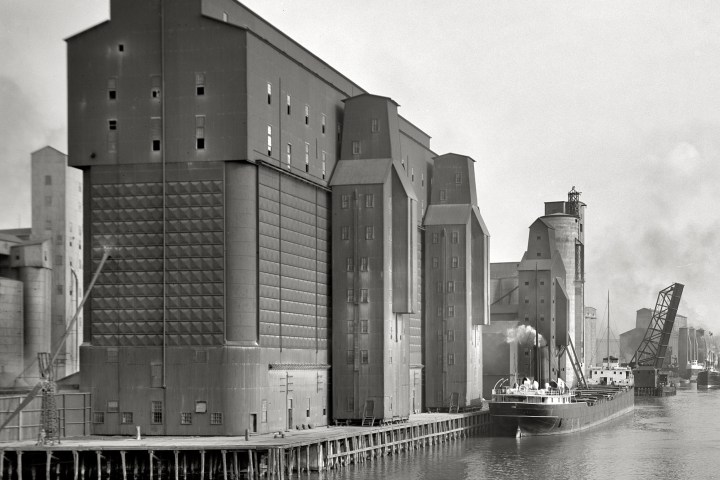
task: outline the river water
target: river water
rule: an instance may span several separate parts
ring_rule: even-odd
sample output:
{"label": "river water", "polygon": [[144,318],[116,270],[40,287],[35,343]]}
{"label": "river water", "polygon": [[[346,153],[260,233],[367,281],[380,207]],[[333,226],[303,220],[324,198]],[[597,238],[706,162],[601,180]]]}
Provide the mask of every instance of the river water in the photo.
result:
{"label": "river water", "polygon": [[663,398],[636,398],[634,412],[587,431],[557,436],[512,438],[488,437],[468,438],[425,448],[416,452],[384,457],[359,465],[303,478],[368,480],[373,479],[414,480],[425,479],[467,480],[472,479],[622,479],[631,478],[654,479],[720,479],[720,390],[698,391],[693,383],[687,387],[680,387],[676,396]]}

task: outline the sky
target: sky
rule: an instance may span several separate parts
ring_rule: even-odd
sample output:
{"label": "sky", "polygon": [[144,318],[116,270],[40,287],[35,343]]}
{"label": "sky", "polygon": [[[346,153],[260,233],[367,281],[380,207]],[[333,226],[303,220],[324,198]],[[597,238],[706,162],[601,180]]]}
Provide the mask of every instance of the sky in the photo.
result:
{"label": "sky", "polygon": [[[679,313],[687,316],[689,324],[720,332],[714,303],[720,288],[720,120],[720,2],[689,0],[586,1],[462,0],[444,3],[433,0],[362,1],[334,0],[248,0],[243,3],[370,93],[391,97],[400,104],[399,113],[430,135],[435,153],[460,153],[475,158],[479,206],[491,235],[491,262],[520,261],[527,246],[528,228],[544,211],[544,202],[563,200],[574,185],[587,205],[585,249],[586,261],[586,305],[596,307],[603,323],[609,294],[612,330],[618,333],[634,327],[635,311],[654,307],[659,291],[677,281],[685,286]],[[30,227],[30,153],[48,144],[67,153],[65,38],[109,18],[108,0],[1,0],[0,9],[0,167],[4,177],[0,189],[0,228]]]}

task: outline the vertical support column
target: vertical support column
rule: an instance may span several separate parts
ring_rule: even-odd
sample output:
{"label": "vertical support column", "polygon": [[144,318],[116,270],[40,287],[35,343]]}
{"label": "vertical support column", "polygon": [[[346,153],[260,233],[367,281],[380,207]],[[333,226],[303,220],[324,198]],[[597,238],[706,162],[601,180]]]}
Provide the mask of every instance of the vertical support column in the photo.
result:
{"label": "vertical support column", "polygon": [[226,455],[227,451],[223,449],[222,448],[221,453],[223,468],[223,479],[226,480],[228,479],[227,470],[227,460]]}
{"label": "vertical support column", "polygon": [[233,451],[233,460],[234,470],[233,468],[234,474],[234,478],[237,479],[239,478],[239,472],[238,457],[238,453],[237,451]]}
{"label": "vertical support column", "polygon": [[254,470],[253,459],[252,450],[248,450],[248,475],[251,479],[254,478]]}
{"label": "vertical support column", "polygon": [[204,480],[205,466],[205,451],[203,450],[200,451],[201,457],[201,471],[200,480]]}
{"label": "vertical support column", "polygon": [[149,455],[149,476],[150,480],[153,480],[153,450],[150,450],[148,451]]}
{"label": "vertical support column", "polygon": [[175,480],[179,480],[179,452],[178,450],[174,450],[174,455],[175,475]]}
{"label": "vertical support column", "polygon": [[17,472],[18,480],[22,480],[22,451],[19,450],[15,453],[17,453]]}
{"label": "vertical support column", "polygon": [[[96,451],[97,467],[97,479],[100,480],[101,480],[101,457],[102,459],[101,453],[100,451]],[[152,475],[151,478],[152,480]]]}
{"label": "vertical support column", "polygon": [[79,456],[78,451],[74,450],[72,451],[73,455],[74,471],[74,477],[73,475],[74,480],[78,480],[79,466]]}
{"label": "vertical support column", "polygon": [[5,452],[4,450],[0,450],[0,480],[3,480],[4,476],[4,466]]}
{"label": "vertical support column", "polygon": [[[45,453],[45,479],[50,480],[50,464],[52,460],[52,450],[47,450]],[[0,478],[2,478],[2,464],[0,461]]]}
{"label": "vertical support column", "polygon": [[121,458],[121,462],[122,474],[123,480],[126,480],[126,451],[120,451]]}

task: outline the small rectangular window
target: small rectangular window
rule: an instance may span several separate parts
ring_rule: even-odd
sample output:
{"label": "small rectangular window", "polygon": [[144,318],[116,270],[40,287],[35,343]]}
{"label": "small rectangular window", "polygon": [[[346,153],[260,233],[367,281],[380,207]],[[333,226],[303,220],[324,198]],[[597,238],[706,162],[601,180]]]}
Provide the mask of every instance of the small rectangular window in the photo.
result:
{"label": "small rectangular window", "polygon": [[50,175],[45,175],[44,179],[46,187],[52,185],[52,176]]}
{"label": "small rectangular window", "polygon": [[267,419],[268,401],[263,399],[261,403],[261,423],[267,423]]}
{"label": "small rectangular window", "polygon": [[353,364],[354,362],[354,351],[352,350],[346,350],[346,363],[349,364]]}
{"label": "small rectangular window", "polygon": [[347,194],[343,194],[341,197],[341,208],[346,209],[349,207],[349,195]]}
{"label": "small rectangular window", "polygon": [[437,257],[433,257],[432,260],[432,268],[435,269],[439,267],[439,258]]}
{"label": "small rectangular window", "polygon": [[115,400],[111,400],[107,402],[107,412],[111,413],[115,413],[119,412],[119,402]]}
{"label": "small rectangular window", "polygon": [[347,226],[342,226],[341,229],[341,239],[344,240],[348,240],[349,238],[349,227]]}
{"label": "small rectangular window", "polygon": [[353,270],[354,272],[354,262],[353,257],[347,257],[346,260],[346,271],[352,272]]}
{"label": "small rectangular window", "polygon": [[368,364],[369,359],[368,350],[361,350],[360,353],[360,363],[363,364]]}
{"label": "small rectangular window", "polygon": [[324,135],[326,132],[326,116],[327,115],[323,114],[321,116],[321,133]]}
{"label": "small rectangular window", "polygon": [[443,291],[443,286],[442,281],[436,281],[436,293],[442,293]]}
{"label": "small rectangular window", "polygon": [[205,116],[201,115],[195,116],[196,144],[196,149],[199,150],[205,149]]}
{"label": "small rectangular window", "polygon": [[455,363],[455,357],[453,353],[449,353],[448,356],[448,365],[454,365]]}
{"label": "small rectangular window", "polygon": [[309,119],[310,109],[309,105],[306,104],[305,107],[305,124],[308,125],[309,123]]}
{"label": "small rectangular window", "polygon": [[347,303],[354,303],[354,290],[352,289],[347,289],[346,294],[346,299]]}
{"label": "small rectangular window", "polygon": [[191,425],[192,423],[192,413],[190,412],[181,412],[180,415],[181,415],[180,422],[183,425]]}
{"label": "small rectangular window", "polygon": [[117,96],[117,78],[113,77],[112,77],[108,79],[108,99],[111,100],[116,100]]}
{"label": "small rectangular window", "polygon": [[370,240],[374,239],[374,226],[366,226],[365,233],[365,238],[366,240]]}
{"label": "small rectangular window", "polygon": [[458,268],[459,266],[459,259],[457,256],[453,256],[451,260],[451,268]]}
{"label": "small rectangular window", "polygon": [[270,105],[272,104],[272,84],[268,82],[267,85],[267,104]]}
{"label": "small rectangular window", "polygon": [[151,98],[155,100],[159,100],[161,91],[161,75],[151,75]]}
{"label": "small rectangular window", "polygon": [[108,126],[109,130],[117,130],[117,120],[115,119],[109,119],[108,122]]}
{"label": "small rectangular window", "polygon": [[202,400],[198,400],[195,404],[195,413],[201,413],[203,414],[207,412],[207,401]]}
{"label": "small rectangular window", "polygon": [[160,140],[152,140],[152,150],[155,151],[160,151],[161,147],[161,143]]}
{"label": "small rectangular window", "polygon": [[442,317],[443,315],[443,309],[442,305],[438,305],[436,311],[436,316],[438,317]]}
{"label": "small rectangular window", "polygon": [[118,44],[118,51],[120,52],[124,52],[124,44]]}
{"label": "small rectangular window", "polygon": [[378,119],[377,118],[373,118],[371,121],[371,132],[373,132],[374,133],[379,131]]}
{"label": "small rectangular window", "polygon": [[447,293],[454,293],[454,281],[448,281],[447,284]]}
{"label": "small rectangular window", "polygon": [[360,142],[358,141],[353,141],[352,144],[352,154],[355,155],[359,155],[361,152],[360,146]]}
{"label": "small rectangular window", "polygon": [[326,159],[327,155],[325,151],[323,151],[322,154],[322,178],[325,179],[326,177]]}
{"label": "small rectangular window", "polygon": [[222,425],[223,423],[223,413],[221,412],[212,412],[211,415],[210,420],[210,424],[213,425]]}
{"label": "small rectangular window", "polygon": [[447,201],[447,190],[443,189],[441,189],[440,192],[440,201],[443,202]]}
{"label": "small rectangular window", "polygon": [[421,186],[425,187],[424,186],[424,173],[421,173]]}
{"label": "small rectangular window", "polygon": [[368,294],[368,289],[361,289],[360,292],[360,302],[363,303],[368,303],[369,299]]}
{"label": "small rectangular window", "polygon": [[101,424],[104,423],[105,419],[105,412],[93,412],[93,423],[97,424]]}
{"label": "small rectangular window", "polygon": [[374,206],[374,195],[372,194],[366,194],[365,197],[365,207],[368,208],[373,208]]}
{"label": "small rectangular window", "polygon": [[287,114],[290,115],[291,113],[291,98],[290,94],[287,94],[286,96],[286,100]]}
{"label": "small rectangular window", "polygon": [[458,172],[455,175],[455,184],[458,185],[462,183],[462,173]]}
{"label": "small rectangular window", "polygon": [[205,73],[203,72],[196,72],[195,76],[196,86],[196,94],[197,96],[201,96],[205,94]]}
{"label": "small rectangular window", "polygon": [[269,124],[267,127],[267,154],[269,157],[272,156],[272,128]]}
{"label": "small rectangular window", "polygon": [[447,341],[449,342],[453,342],[455,341],[455,337],[454,330],[448,330],[447,333]]}
{"label": "small rectangular window", "polygon": [[288,143],[286,147],[286,161],[288,168],[290,168],[292,156],[292,144],[290,143]]}
{"label": "small rectangular window", "polygon": [[309,173],[309,165],[310,151],[310,147],[309,143],[305,142],[305,171]]}
{"label": "small rectangular window", "polygon": [[453,231],[451,234],[451,243],[456,244],[458,244],[459,240],[459,234],[457,231]]}
{"label": "small rectangular window", "polygon": [[361,260],[360,266],[360,270],[363,271],[368,271],[368,258],[366,257],[361,257],[360,262]]}
{"label": "small rectangular window", "polygon": [[368,328],[369,329],[368,321],[367,319],[363,319],[361,320],[360,321],[360,333],[367,333],[369,332]]}
{"label": "small rectangular window", "polygon": [[438,244],[439,242],[439,233],[437,232],[433,232],[432,235],[432,243],[434,244]]}
{"label": "small rectangular window", "polygon": [[121,423],[124,424],[133,424],[133,412],[122,412],[121,415]]}
{"label": "small rectangular window", "polygon": [[450,305],[449,307],[448,305],[448,317],[454,317],[455,311],[454,306]]}
{"label": "small rectangular window", "polygon": [[162,401],[151,401],[151,424],[160,424],[163,422],[163,418]]}

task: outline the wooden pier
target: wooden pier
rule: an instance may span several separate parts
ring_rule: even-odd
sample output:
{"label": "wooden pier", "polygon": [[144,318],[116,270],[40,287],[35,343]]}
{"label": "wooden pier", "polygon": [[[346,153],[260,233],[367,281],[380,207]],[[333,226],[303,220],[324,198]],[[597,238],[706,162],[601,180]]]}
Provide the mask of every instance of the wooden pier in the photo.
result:
{"label": "wooden pier", "polygon": [[283,479],[296,473],[340,468],[350,464],[360,464],[381,456],[392,455],[402,451],[410,452],[427,446],[451,441],[468,436],[488,434],[490,430],[490,417],[487,409],[457,413],[428,413],[411,415],[407,421],[380,426],[336,426],[236,437],[141,437],[85,437],[66,439],[55,445],[39,446],[33,441],[0,443],[0,480],[45,479],[101,480],[158,479],[223,479],[272,477]]}

